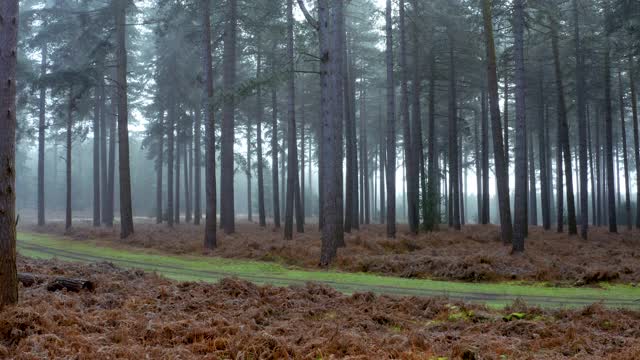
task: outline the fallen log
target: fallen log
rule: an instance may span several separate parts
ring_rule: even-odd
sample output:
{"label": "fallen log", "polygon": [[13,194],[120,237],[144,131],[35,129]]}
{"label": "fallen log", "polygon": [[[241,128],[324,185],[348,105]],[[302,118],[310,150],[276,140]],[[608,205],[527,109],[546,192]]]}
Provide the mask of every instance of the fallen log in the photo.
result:
{"label": "fallen log", "polygon": [[47,285],[47,290],[53,292],[65,289],[72,292],[78,292],[84,289],[91,291],[95,290],[95,285],[91,280],[78,279],[60,278],[56,278]]}
{"label": "fallen log", "polygon": [[25,287],[29,287],[39,282],[40,279],[35,275],[30,273],[18,273],[18,281]]}

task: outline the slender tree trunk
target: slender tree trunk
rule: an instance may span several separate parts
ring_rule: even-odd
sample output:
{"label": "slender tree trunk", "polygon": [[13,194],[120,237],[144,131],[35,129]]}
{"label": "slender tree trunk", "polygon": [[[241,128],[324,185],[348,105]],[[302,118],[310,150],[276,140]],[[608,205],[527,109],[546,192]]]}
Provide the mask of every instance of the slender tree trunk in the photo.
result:
{"label": "slender tree trunk", "polygon": [[526,80],[524,54],[524,0],[514,0],[514,42],[515,74],[516,90],[515,88],[516,108],[515,171],[514,226],[514,233],[512,246],[513,252],[523,252],[525,239],[527,235],[527,229],[528,225],[527,216],[527,183],[528,177],[527,170],[527,136],[525,100],[526,96]]}
{"label": "slender tree trunk", "polygon": [[490,107],[494,148],[495,168],[498,192],[498,197],[500,213],[501,231],[502,240],[504,244],[509,244],[512,242],[513,230],[511,218],[510,205],[508,186],[509,181],[505,155],[504,144],[500,119],[496,65],[495,45],[493,35],[492,13],[491,0],[483,0],[483,13],[486,47],[487,52],[488,82]]}
{"label": "slender tree trunk", "polygon": [[[509,171],[510,161],[510,153],[509,130],[509,98],[510,94],[509,89],[509,80],[508,67],[509,66],[505,65],[504,84],[504,120],[503,118],[504,126],[503,128],[504,132],[504,138],[505,160],[505,164],[508,172]],[[515,225],[515,218],[514,220],[514,227]]]}
{"label": "slender tree trunk", "polygon": [[611,91],[611,81],[610,42],[609,33],[607,33],[605,43],[605,59],[604,63],[605,73],[605,131],[606,153],[605,157],[606,169],[606,176],[608,199],[608,208],[609,232],[613,233],[617,233],[617,223],[615,199],[615,186],[614,179],[613,156],[612,106]]}
{"label": "slender tree trunk", "polygon": [[295,109],[295,83],[294,62],[293,15],[293,0],[287,0],[287,53],[289,78],[287,83],[288,135],[287,184],[284,237],[285,241],[293,239],[293,222],[296,186],[298,184],[298,166]]}
{"label": "slender tree trunk", "polygon": [[221,209],[221,225],[227,235],[235,232],[234,176],[234,144],[235,138],[234,121],[235,104],[234,95],[236,79],[236,53],[237,31],[237,0],[229,0],[227,7],[228,12],[227,15],[224,36],[223,82],[224,92],[222,128],[221,139],[221,192],[222,196]]}
{"label": "slender tree trunk", "polygon": [[364,214],[364,224],[370,225],[370,212],[371,206],[370,202],[371,196],[370,197],[369,166],[368,144],[367,131],[367,123],[366,102],[366,93],[363,85],[360,91],[360,99],[361,103],[360,114],[360,124],[361,122],[360,133],[361,159],[362,177],[361,181],[363,193],[363,207],[362,211]]}
{"label": "slender tree trunk", "polygon": [[585,84],[583,58],[581,47],[580,29],[577,0],[573,0],[574,25],[574,29],[576,61],[576,77],[577,111],[579,134],[579,163],[580,175],[579,173],[580,193],[581,225],[580,234],[583,239],[587,239],[589,222],[588,191],[588,170],[587,147],[587,125],[585,115],[585,107],[584,92]]}
{"label": "slender tree trunk", "polygon": [[385,224],[386,220],[386,207],[385,188],[386,160],[386,146],[384,142],[384,134],[385,134],[382,116],[382,112],[383,111],[379,110],[379,132],[380,136],[379,143],[379,182],[380,210],[379,214],[380,218],[380,224]]}
{"label": "slender tree trunk", "polygon": [[489,171],[489,123],[487,111],[487,98],[485,86],[482,86],[481,99],[482,105],[481,103],[482,133],[482,200],[481,223],[484,224],[490,224],[490,204]]}
{"label": "slender tree trunk", "polygon": [[436,67],[435,48],[433,45],[430,50],[430,70],[428,108],[429,115],[428,122],[428,164],[427,203],[427,213],[425,216],[425,231],[434,231],[439,226],[440,220],[440,210],[439,187],[440,181],[438,171],[437,140],[435,124],[435,81]]}
{"label": "slender tree trunk", "polygon": [[[302,217],[304,221],[307,212],[306,207],[307,201],[306,201],[305,178],[306,150],[305,133],[306,129],[305,116],[305,105],[303,100],[300,105],[300,114],[301,124],[300,129],[301,143],[300,147],[301,149],[300,158],[301,156],[300,162],[301,168],[299,172],[300,182],[300,193],[301,201],[302,205],[300,210],[302,213]],[[300,88],[301,88],[302,99],[306,98],[305,97],[304,87],[303,86],[304,82],[302,79]]]}
{"label": "slender tree trunk", "polygon": [[175,187],[174,220],[175,224],[180,224],[181,204],[181,178],[180,174],[181,166],[181,149],[183,141],[183,135],[181,132],[179,123],[176,126],[176,131],[175,154]]}
{"label": "slender tree trunk", "polygon": [[0,189],[4,189],[0,193],[0,285],[0,310],[6,305],[16,304],[18,300],[18,286],[16,262],[16,194],[15,190],[16,148],[16,80],[18,21],[19,7],[18,0],[3,0],[0,4],[0,19],[2,19],[2,29],[0,33],[0,85],[0,126]]}
{"label": "slender tree trunk", "polygon": [[[169,96],[168,122],[166,130],[167,132],[168,146],[167,181],[167,223],[169,227],[173,227],[174,223],[174,171],[175,167],[174,163],[175,147],[175,130],[176,110],[175,97]],[[175,55],[173,55],[172,64],[172,68],[175,69]]]}
{"label": "slender tree trunk", "polygon": [[589,118],[589,109],[587,106],[587,121],[586,119],[588,141],[589,159],[590,172],[591,184],[591,191],[592,207],[591,205],[592,213],[591,217],[592,219],[591,224],[596,225],[597,221],[596,216],[597,210],[596,187],[596,180],[594,172],[594,159],[593,154],[592,139],[591,128]]}
{"label": "slender tree trunk", "polygon": [[159,117],[158,152],[156,164],[157,181],[156,188],[156,223],[159,224],[163,222],[163,203],[162,199],[163,195],[163,176],[164,154],[164,109],[161,109],[159,113]]}
{"label": "slender tree trunk", "polygon": [[620,70],[618,71],[619,93],[619,101],[621,125],[622,148],[625,183],[625,202],[626,222],[628,230],[632,230],[632,223],[633,225],[631,210],[630,179],[629,172],[629,163],[628,163],[626,130],[625,117],[625,108],[623,96],[622,76]]}
{"label": "slender tree trunk", "polygon": [[481,143],[480,134],[480,116],[476,110],[474,113],[474,149],[475,165],[476,183],[477,219],[477,223],[481,225],[482,203],[483,198],[482,191],[482,169],[480,149],[480,141]]}
{"label": "slender tree trunk", "polygon": [[393,65],[393,46],[392,13],[391,0],[386,0],[386,65],[387,113],[387,134],[386,139],[387,143],[386,168],[386,181],[387,189],[386,193],[387,199],[387,238],[395,238],[396,234],[396,205],[395,182],[396,166],[395,103],[395,95]]}
{"label": "slender tree trunk", "polygon": [[596,226],[601,226],[603,223],[603,181],[603,170],[604,166],[601,166],[601,151],[600,134],[601,132],[598,128],[598,120],[602,112],[598,110],[597,112],[595,128],[595,147],[596,175],[595,181],[596,185],[597,201]]}
{"label": "slender tree trunk", "polygon": [[[416,166],[415,175],[415,183],[414,188],[416,200],[416,222],[419,227],[420,219],[420,212],[417,207],[420,206],[423,216],[423,224],[427,224],[428,205],[427,192],[428,194],[425,166],[423,138],[422,121],[420,102],[421,84],[421,57],[420,48],[422,45],[420,41],[420,32],[417,21],[412,21],[411,33],[412,37],[412,59],[413,63],[412,96],[412,151],[414,155],[414,162]],[[411,0],[411,4],[414,18],[420,17],[420,10],[418,0]],[[421,200],[419,205],[417,198]]]}
{"label": "slender tree trunk", "polygon": [[196,107],[195,115],[194,134],[194,164],[193,168],[194,174],[193,173],[194,183],[194,225],[200,225],[202,215],[201,196],[201,170],[202,166],[201,147],[201,103],[200,106]]}
{"label": "slender tree trunk", "polygon": [[205,227],[204,248],[208,250],[214,249],[217,245],[217,238],[216,234],[217,222],[216,186],[215,145],[215,124],[214,117],[215,113],[214,102],[214,87],[211,34],[210,5],[210,0],[202,0],[204,52],[203,57],[205,80],[206,81],[205,88],[205,116],[206,156],[205,179],[206,207]]}
{"label": "slender tree trunk", "polygon": [[529,213],[528,211],[529,219],[529,224],[533,226],[538,226],[538,213],[537,215],[538,207],[537,197],[536,180],[535,158],[534,149],[534,143],[533,132],[527,128],[529,139],[528,137],[529,157]]}
{"label": "slender tree trunk", "polygon": [[409,72],[407,60],[407,51],[408,45],[406,32],[405,0],[400,0],[399,10],[400,50],[401,91],[401,104],[403,135],[403,140],[406,172],[407,200],[407,215],[410,232],[417,235],[419,225],[418,194],[418,182],[417,178],[418,172],[417,163],[414,158],[418,156],[412,143],[411,126],[411,122],[409,108],[409,99],[408,80]]}
{"label": "slender tree trunk", "polygon": [[93,227],[99,227],[101,222],[100,209],[101,211],[100,196],[100,121],[102,101],[97,87],[95,90],[95,97],[93,127],[93,195]]}
{"label": "slender tree trunk", "polygon": [[634,148],[634,152],[636,175],[636,216],[635,220],[636,228],[640,229],[640,141],[639,137],[640,135],[638,127],[638,116],[637,101],[634,66],[632,56],[629,60],[630,74],[630,85],[632,113],[633,130]]}
{"label": "slender tree trunk", "polygon": [[[38,139],[38,225],[41,226],[45,225],[45,182],[44,178],[45,174],[45,142],[46,120],[46,88],[43,83],[40,85],[39,104],[39,116]],[[47,70],[47,58],[48,48],[46,43],[42,46],[41,53],[41,71],[40,76],[42,77],[46,76]]]}
{"label": "slender tree trunk", "polygon": [[449,104],[448,121],[449,143],[448,151],[449,169],[449,179],[452,196],[451,201],[451,208],[450,212],[452,216],[450,222],[455,230],[461,230],[460,188],[459,185],[458,155],[459,148],[457,143],[458,135],[457,99],[455,59],[454,54],[454,39],[450,33],[449,40]]}
{"label": "slender tree trunk", "polygon": [[[276,229],[280,228],[280,197],[279,190],[278,167],[278,152],[279,150],[277,136],[278,132],[277,107],[277,95],[275,87],[272,90],[272,126],[271,143],[272,165],[272,182],[273,202],[274,224]],[[275,61],[275,55],[274,53],[273,61]]]}
{"label": "slender tree trunk", "polygon": [[115,91],[111,94],[111,104],[112,114],[109,126],[109,150],[108,179],[107,200],[106,198],[107,206],[107,212],[105,225],[113,228],[115,203],[115,173],[116,141],[116,134],[118,125],[117,118],[117,95]]}
{"label": "slender tree trunk", "polygon": [[[559,160],[558,164],[560,168],[564,161],[564,175],[566,179],[567,215],[567,221],[570,235],[577,234],[577,228],[575,204],[573,185],[573,170],[571,164],[571,151],[569,139],[569,131],[568,127],[563,83],[559,53],[559,47],[558,24],[556,18],[551,18],[551,33],[556,81],[556,88],[558,100],[558,104],[557,108],[559,125],[558,129],[559,135]],[[561,205],[561,191],[558,191],[558,218],[559,222],[557,231],[562,232],[563,213]],[[560,188],[562,181],[559,181],[558,187]],[[561,168],[557,173],[560,177]]]}
{"label": "slender tree trunk", "polygon": [[247,173],[246,171],[247,177],[247,219],[249,222],[253,222],[252,205],[252,185],[251,180],[252,182],[251,165],[251,149],[252,133],[251,128],[252,126],[251,121],[249,116],[247,119],[247,159],[246,157],[247,165]]}
{"label": "slender tree trunk", "polygon": [[131,183],[129,149],[128,117],[127,90],[127,66],[126,37],[126,30],[125,28],[127,0],[119,0],[119,8],[116,16],[117,42],[117,64],[118,116],[119,158],[120,211],[121,233],[120,238],[126,238],[134,232],[132,208]]}
{"label": "slender tree trunk", "polygon": [[538,116],[539,120],[538,126],[539,148],[539,159],[540,175],[541,193],[542,221],[544,230],[550,230],[551,226],[550,193],[548,166],[548,147],[549,145],[547,141],[546,130],[545,102],[543,80],[543,71],[540,69],[538,78],[539,112]]}
{"label": "slender tree trunk", "polygon": [[101,74],[98,85],[102,102],[100,121],[100,152],[101,158],[100,162],[101,166],[101,203],[102,207],[101,212],[101,220],[102,224],[107,224],[109,202],[108,165],[107,136],[108,127],[106,107],[107,109],[107,97],[105,92],[104,75]]}
{"label": "slender tree trunk", "polygon": [[191,141],[192,137],[191,130],[191,123],[187,130],[188,134],[186,134],[185,139],[183,143],[184,163],[183,167],[184,173],[183,172],[185,184],[184,188],[185,202],[185,208],[186,212],[185,221],[187,223],[191,223],[192,219],[192,173],[191,169],[193,162],[192,150]]}
{"label": "slender tree trunk", "polygon": [[[257,129],[256,133],[257,139],[257,162],[258,200],[259,224],[262,228],[266,226],[265,202],[264,197],[264,172],[263,151],[262,128],[262,124],[264,116],[264,109],[262,101],[262,90],[260,84],[257,85]],[[262,58],[260,49],[258,46],[257,61],[257,73],[256,78],[261,79],[262,63]]]}
{"label": "slender tree trunk", "polygon": [[65,224],[66,231],[72,227],[72,140],[73,118],[74,98],[72,85],[69,89],[69,93],[67,114],[66,129],[66,201]]}

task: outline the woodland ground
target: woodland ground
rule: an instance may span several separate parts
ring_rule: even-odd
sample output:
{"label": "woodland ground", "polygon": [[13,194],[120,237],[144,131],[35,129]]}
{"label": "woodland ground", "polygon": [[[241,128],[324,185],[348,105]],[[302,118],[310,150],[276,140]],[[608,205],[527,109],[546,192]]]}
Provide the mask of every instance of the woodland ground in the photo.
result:
{"label": "woodland ground", "polygon": [[[532,226],[524,255],[510,255],[510,247],[502,245],[497,226],[466,225],[461,232],[446,230],[412,236],[402,225],[395,240],[386,239],[384,225],[368,225],[346,236],[346,248],[340,249],[334,267],[342,271],[371,273],[411,278],[424,278],[480,282],[517,281],[545,282],[551,284],[584,286],[603,282],[636,284],[640,283],[640,232],[621,230],[621,234],[609,234],[604,228],[591,228],[589,241]],[[211,255],[227,258],[272,261],[291,267],[317,268],[320,249],[320,235],[315,225],[307,225],[304,234],[294,234],[294,241],[284,241],[280,230],[276,231],[272,227],[262,228],[252,223],[239,223],[237,233],[228,236],[218,232],[218,247]],[[77,240],[95,240],[107,246],[122,248],[153,249],[170,254],[202,254],[203,228],[188,224],[177,225],[174,229],[146,222],[136,223],[135,234],[126,240],[119,239],[119,229],[95,228],[87,221],[75,223],[71,230],[65,231],[62,223],[53,223],[43,227],[24,225],[21,230],[67,236]]]}
{"label": "woodland ground", "polygon": [[140,359],[144,356],[155,359],[227,358],[244,359],[271,359],[284,358],[317,359],[346,358],[371,359],[395,358],[404,359],[555,359],[571,358],[624,360],[640,358],[640,312],[627,310],[608,310],[597,304],[577,310],[543,310],[518,301],[501,311],[439,298],[377,296],[371,293],[342,294],[328,287],[314,284],[294,287],[257,286],[245,281],[226,278],[215,284],[175,282],[140,270],[124,270],[107,263],[85,265],[48,260],[33,260],[19,257],[19,270],[51,278],[60,276],[89,279],[98,284],[94,292],[47,292],[45,282],[26,288],[20,288],[20,304],[0,311],[0,358],[25,359],[58,358],[91,359]]}

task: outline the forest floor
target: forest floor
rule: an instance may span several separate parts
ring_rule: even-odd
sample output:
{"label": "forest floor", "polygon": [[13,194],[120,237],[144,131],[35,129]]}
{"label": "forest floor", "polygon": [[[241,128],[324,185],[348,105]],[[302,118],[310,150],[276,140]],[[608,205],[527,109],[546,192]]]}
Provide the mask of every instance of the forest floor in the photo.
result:
{"label": "forest floor", "polygon": [[327,286],[310,283],[292,287],[259,286],[242,280],[226,278],[215,284],[173,281],[141,270],[125,270],[105,262],[90,264],[67,263],[56,260],[36,260],[19,257],[19,271],[37,274],[45,278],[66,277],[90,279],[97,285],[95,291],[67,292],[48,292],[44,282],[20,290],[20,304],[0,310],[0,358],[23,359],[59,358],[94,359],[139,359],[144,356],[155,359],[223,359],[276,359],[280,358],[313,359],[351,358],[356,359],[561,359],[565,358],[630,360],[640,358],[640,312],[629,310],[608,310],[599,303],[574,310],[552,310],[537,308],[518,300],[501,311],[439,297],[398,297],[362,292],[345,295]]}
{"label": "forest floor", "polygon": [[[502,245],[498,226],[466,225],[461,232],[446,230],[412,236],[403,225],[399,227],[397,240],[386,239],[384,225],[366,225],[360,230],[345,235],[346,247],[339,250],[333,267],[342,271],[371,273],[409,278],[420,278],[477,282],[523,281],[565,286],[591,286],[600,283],[640,284],[640,232],[622,230],[620,234],[609,234],[605,228],[592,228],[587,242],[580,238],[532,227],[526,243],[526,252],[520,255],[510,255],[510,246]],[[294,241],[284,241],[280,230],[276,231],[272,227],[260,228],[256,223],[237,223],[237,233],[228,236],[218,232],[218,248],[208,255],[226,258],[270,261],[294,268],[317,269],[320,250],[320,234],[315,225],[307,225],[304,234],[294,234]],[[146,222],[136,223],[135,234],[126,240],[119,239],[119,229],[95,228],[86,221],[75,223],[71,230],[65,232],[63,223],[53,223],[44,227],[23,225],[21,231],[51,234],[81,240],[93,240],[102,245],[119,248],[150,249],[173,255],[203,255],[203,227],[186,224],[176,225],[174,229]]]}

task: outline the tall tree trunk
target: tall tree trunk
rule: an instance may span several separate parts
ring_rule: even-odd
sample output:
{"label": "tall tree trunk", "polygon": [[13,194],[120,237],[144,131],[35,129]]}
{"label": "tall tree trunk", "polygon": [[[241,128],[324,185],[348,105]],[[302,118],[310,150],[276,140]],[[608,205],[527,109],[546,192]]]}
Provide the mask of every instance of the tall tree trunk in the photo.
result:
{"label": "tall tree trunk", "polygon": [[192,219],[192,173],[193,157],[191,141],[193,137],[192,130],[192,126],[190,123],[187,130],[188,134],[185,136],[185,140],[183,143],[184,160],[184,164],[183,169],[184,169],[185,191],[185,208],[186,212],[185,223],[191,223]]}
{"label": "tall tree trunk", "polygon": [[622,83],[622,78],[620,70],[618,72],[619,94],[619,102],[621,126],[622,148],[623,162],[625,182],[625,202],[626,222],[628,230],[632,230],[632,222],[631,206],[630,183],[629,169],[626,132],[625,115],[624,95]]}
{"label": "tall tree trunk", "polygon": [[217,222],[216,186],[215,145],[215,124],[214,117],[215,113],[214,102],[214,84],[213,71],[210,10],[210,0],[202,0],[204,52],[203,57],[205,80],[205,116],[206,156],[205,179],[206,207],[204,248],[208,250],[214,249],[217,245],[217,238],[216,234]]}
{"label": "tall tree trunk", "polygon": [[0,309],[6,305],[16,304],[18,300],[18,285],[16,263],[16,194],[15,190],[16,148],[16,79],[17,57],[18,11],[19,5],[17,0],[3,0],[0,6],[0,19],[3,19],[0,34],[0,87],[0,147],[0,189],[4,189],[0,193],[0,285]]}
{"label": "tall tree trunk", "polygon": [[252,185],[251,180],[252,182],[251,167],[251,143],[252,133],[251,128],[252,126],[251,121],[249,116],[247,119],[247,155],[246,153],[247,169],[246,173],[247,175],[247,219],[249,222],[253,222],[252,205]]}
{"label": "tall tree trunk", "polygon": [[407,61],[407,49],[408,45],[406,32],[405,0],[400,0],[399,8],[400,52],[401,92],[401,104],[403,135],[403,141],[406,173],[407,199],[407,215],[410,233],[417,234],[419,225],[418,194],[418,182],[417,178],[418,172],[417,164],[414,158],[418,156],[412,144],[411,123],[409,108],[409,100],[408,81],[409,71]]}
{"label": "tall tree trunk", "polygon": [[[257,85],[257,129],[256,133],[257,139],[257,162],[258,200],[259,224],[262,228],[266,226],[265,202],[264,197],[264,172],[263,151],[262,128],[262,124],[264,116],[264,109],[262,101],[262,89],[260,84]],[[262,58],[260,48],[258,46],[257,61],[257,73],[256,78],[261,79],[262,63]]]}
{"label": "tall tree trunk", "polygon": [[480,150],[480,146],[481,141],[480,136],[480,124],[481,118],[476,110],[474,113],[474,149],[475,165],[476,183],[477,219],[477,223],[481,225],[482,203],[483,198],[482,191],[482,167]]}
{"label": "tall tree trunk", "polygon": [[221,225],[227,235],[235,232],[234,175],[234,145],[235,137],[234,120],[235,105],[236,61],[237,23],[237,0],[229,0],[227,7],[226,22],[224,36],[223,83],[224,91],[222,128],[221,137],[221,192],[222,196],[221,207]]}
{"label": "tall tree trunk", "polygon": [[293,15],[293,0],[287,0],[287,47],[288,71],[290,75],[287,81],[288,140],[287,179],[284,239],[290,241],[293,237],[293,222],[296,185],[298,184],[298,166],[295,111],[295,76],[294,62]]}
{"label": "tall tree trunk", "polygon": [[363,85],[360,90],[360,100],[361,104],[360,113],[360,121],[361,125],[360,130],[361,164],[362,172],[362,179],[361,181],[363,193],[363,200],[364,224],[370,224],[370,212],[371,206],[370,202],[371,196],[370,196],[369,161],[368,149],[367,126],[366,99],[366,93]]}
{"label": "tall tree trunk", "polygon": [[[301,168],[299,172],[300,182],[300,194],[302,206],[301,205],[302,218],[304,222],[304,220],[307,212],[306,207],[307,202],[306,199],[305,179],[306,147],[306,142],[305,133],[306,129],[305,116],[305,105],[303,100],[300,105],[300,114],[301,124],[300,129],[301,143],[300,147],[301,151],[300,156],[300,162]],[[303,87],[304,81],[302,79],[300,88],[301,88],[302,99],[306,98],[305,97],[304,86]],[[309,166],[311,166],[311,162],[309,159]]]}
{"label": "tall tree trunk", "polygon": [[93,227],[99,227],[101,222],[100,209],[101,211],[100,196],[100,121],[102,101],[97,87],[96,86],[94,97],[95,102],[94,107],[93,130],[93,198]]}
{"label": "tall tree trunk", "polygon": [[601,112],[599,109],[596,113],[595,136],[595,149],[594,147],[596,166],[596,177],[594,181],[596,184],[597,204],[596,223],[597,226],[601,226],[603,223],[603,180],[603,173],[602,169],[604,168],[601,163],[601,150],[600,135],[601,131],[598,128],[598,119],[600,118]]}
{"label": "tall tree trunk", "polygon": [[71,228],[72,224],[72,140],[73,118],[74,98],[72,85],[71,87],[70,85],[69,92],[66,127],[66,197],[65,228],[67,230]]}
{"label": "tall tree trunk", "polygon": [[[169,96],[168,122],[166,130],[167,134],[168,143],[167,145],[168,149],[167,158],[168,156],[167,169],[167,215],[166,213],[168,227],[173,227],[174,223],[174,171],[175,167],[174,163],[175,147],[175,132],[176,108],[175,97]],[[171,67],[175,70],[175,55],[173,55]]]}
{"label": "tall tree trunk", "polygon": [[119,7],[116,15],[117,49],[117,75],[118,109],[119,167],[120,201],[120,208],[121,238],[126,238],[134,232],[132,208],[131,183],[129,152],[128,116],[127,91],[127,67],[126,38],[126,30],[125,28],[127,0],[119,0]]}
{"label": "tall tree trunk", "polygon": [[380,213],[379,211],[380,221],[379,219],[380,224],[385,224],[386,220],[386,211],[385,184],[386,164],[387,166],[386,157],[386,146],[384,142],[385,136],[384,138],[385,131],[383,131],[384,128],[382,115],[382,111],[383,110],[379,109],[379,132],[380,136],[379,141],[379,179]]}
{"label": "tall tree trunk", "polygon": [[[45,174],[45,142],[46,120],[46,88],[44,84],[40,84],[39,105],[39,116],[38,139],[38,225],[42,227],[45,223],[45,182],[44,178]],[[46,76],[47,70],[47,56],[48,50],[46,42],[42,47],[41,52],[41,71],[40,76],[42,77]]]}
{"label": "tall tree trunk", "polygon": [[449,164],[449,178],[451,191],[452,195],[450,211],[452,218],[450,222],[455,230],[461,230],[461,222],[460,195],[458,161],[459,153],[458,155],[459,148],[457,143],[458,138],[457,94],[456,75],[454,49],[454,40],[453,35],[449,32],[449,96],[448,126],[449,138],[448,156]]}
{"label": "tall tree trunk", "polygon": [[107,200],[106,198],[107,206],[107,213],[105,223],[106,226],[113,228],[115,203],[115,168],[116,146],[117,118],[117,93],[115,90],[111,95],[111,112],[112,114],[109,126],[109,140],[108,179]]}
{"label": "tall tree trunk", "polygon": [[387,144],[386,182],[387,188],[386,194],[387,198],[387,238],[395,238],[396,234],[396,195],[395,190],[396,160],[395,97],[393,65],[393,46],[392,13],[391,0],[387,0],[385,16],[386,22],[386,65],[387,113],[387,134],[386,138]]}
{"label": "tall tree trunk", "polygon": [[500,116],[496,67],[496,62],[495,47],[493,33],[491,0],[483,0],[483,9],[482,7],[487,57],[487,76],[494,147],[494,152],[495,170],[497,183],[499,204],[502,240],[504,244],[509,244],[512,242],[513,232],[511,217],[508,185],[509,181],[504,146]]}
{"label": "tall tree trunk", "polygon": [[[278,151],[279,151],[277,135],[278,134],[277,95],[275,87],[272,90],[272,126],[271,143],[272,165],[272,182],[273,202],[274,224],[276,229],[280,228],[280,197],[279,190],[278,167]],[[275,63],[275,53],[272,59]]]}
{"label": "tall tree trunk", "polygon": [[608,197],[608,208],[609,232],[613,233],[617,233],[617,223],[615,199],[615,185],[614,178],[613,155],[613,131],[611,87],[610,37],[610,35],[607,31],[605,42],[605,59],[604,63],[605,73],[605,132],[606,152],[605,156],[607,189]]}
{"label": "tall tree trunk", "polygon": [[541,194],[541,206],[543,229],[548,231],[551,227],[550,191],[548,168],[548,146],[546,132],[547,123],[545,113],[545,100],[543,82],[543,72],[540,68],[538,79],[538,93],[539,97],[538,112],[538,123],[539,151],[538,155],[539,159]]}
{"label": "tall tree trunk", "polygon": [[481,224],[490,224],[490,204],[489,171],[489,123],[487,109],[487,96],[485,87],[483,84],[481,92],[481,101],[482,135],[482,201]]}
{"label": "tall tree trunk", "polygon": [[99,85],[98,85],[102,100],[102,105],[101,109],[102,113],[100,117],[100,150],[101,158],[100,162],[101,166],[101,203],[102,207],[101,212],[101,221],[103,225],[107,223],[109,203],[108,164],[107,137],[108,128],[110,128],[107,119],[107,97],[105,91],[104,74],[100,74]]}
{"label": "tall tree trunk", "polygon": [[182,152],[181,149],[183,141],[183,135],[181,132],[180,125],[176,123],[176,130],[175,155],[175,187],[174,220],[175,224],[180,224],[181,204],[181,176],[180,176]]}
{"label": "tall tree trunk", "polygon": [[[509,65],[505,64],[504,85],[504,103],[503,108],[504,116],[503,123],[504,137],[505,163],[508,172],[509,171],[510,161],[510,153],[509,130],[509,98],[510,94],[509,89],[509,79],[508,66]],[[514,224],[515,227],[515,221]]]}
{"label": "tall tree trunk", "polygon": [[640,141],[639,137],[640,135],[638,127],[638,115],[637,102],[634,65],[632,56],[629,60],[630,74],[630,85],[632,113],[634,148],[634,152],[636,175],[636,218],[635,220],[636,228],[640,229]]}
{"label": "tall tree trunk", "polygon": [[322,92],[321,93],[322,120],[321,141],[321,160],[322,212],[323,218],[321,256],[320,264],[326,266],[335,258],[338,247],[344,243],[343,234],[342,185],[342,133],[343,109],[342,60],[343,52],[342,47],[343,15],[343,3],[339,0],[330,0],[331,9],[327,0],[318,0],[320,57],[321,61],[320,67]]}
{"label": "tall tree trunk", "polygon": [[581,225],[580,234],[583,239],[587,239],[589,222],[588,191],[588,169],[587,146],[587,126],[585,114],[585,106],[584,93],[585,83],[583,57],[581,48],[580,29],[577,0],[573,0],[574,28],[576,63],[576,77],[577,111],[579,134],[579,167],[580,199]]}
{"label": "tall tree trunk", "polygon": [[158,151],[156,166],[157,179],[156,188],[156,223],[159,224],[163,222],[163,203],[162,199],[163,195],[163,176],[164,154],[164,109],[161,109],[159,113],[159,118]]}
{"label": "tall tree trunk", "polygon": [[595,225],[597,222],[596,216],[597,210],[596,185],[596,180],[594,172],[594,161],[593,152],[592,139],[591,128],[589,118],[589,109],[587,106],[587,121],[586,119],[588,141],[589,159],[590,172],[591,184],[591,191],[592,207],[591,205],[592,213],[591,217],[592,219],[591,224]]}
{"label": "tall tree trunk", "polygon": [[534,226],[538,226],[538,213],[537,215],[538,207],[537,199],[536,178],[535,158],[534,149],[534,143],[533,132],[527,128],[529,139],[528,137],[529,159],[529,210],[528,214],[529,218],[529,224]]}
{"label": "tall tree trunk", "polygon": [[[416,198],[420,198],[420,205],[416,199],[416,222],[419,227],[420,219],[420,212],[417,207],[420,206],[423,216],[423,224],[427,223],[428,204],[427,193],[427,183],[425,167],[423,137],[421,107],[420,103],[421,87],[421,57],[420,48],[422,45],[420,41],[420,32],[417,21],[412,21],[411,33],[412,37],[412,58],[413,64],[412,97],[412,144],[413,146],[412,151],[415,157],[414,162],[416,165],[414,190]],[[411,0],[411,4],[414,18],[418,18],[420,15],[418,0]]]}
{"label": "tall tree trunk", "polygon": [[439,206],[440,202],[439,195],[439,189],[440,177],[438,173],[437,138],[435,124],[435,80],[436,68],[435,47],[432,45],[429,56],[430,60],[429,92],[428,99],[428,110],[429,114],[428,123],[428,170],[427,195],[427,212],[425,216],[425,231],[435,231],[440,222],[440,212]]}
{"label": "tall tree trunk", "polygon": [[[571,151],[569,139],[569,134],[564,93],[564,89],[561,69],[559,49],[558,23],[556,17],[551,17],[551,29],[552,47],[556,81],[555,80],[558,100],[558,104],[557,108],[559,125],[558,129],[559,133],[559,151],[563,156],[558,156],[560,168],[564,161],[564,176],[566,180],[567,216],[567,221],[570,235],[577,234],[577,228],[575,204],[573,185],[573,169],[571,165]],[[559,222],[558,227],[558,232],[562,231],[563,212],[561,210],[561,194],[558,197],[558,218]],[[561,187],[561,180],[557,186]],[[561,168],[558,173],[559,177],[561,173]]]}
{"label": "tall tree trunk", "polygon": [[194,174],[193,173],[194,183],[194,225],[200,225],[202,215],[201,204],[201,169],[202,165],[201,150],[201,103],[200,106],[196,107],[195,115],[194,134],[194,142],[193,146],[194,152],[194,164],[193,168]]}
{"label": "tall tree trunk", "polygon": [[527,229],[528,225],[527,216],[527,183],[528,179],[527,168],[527,138],[526,115],[525,99],[526,95],[526,81],[524,53],[524,0],[514,0],[514,46],[515,68],[515,77],[516,87],[515,91],[516,109],[516,115],[515,164],[515,187],[514,210],[514,233],[512,245],[513,252],[524,252],[525,239],[527,235]]}

